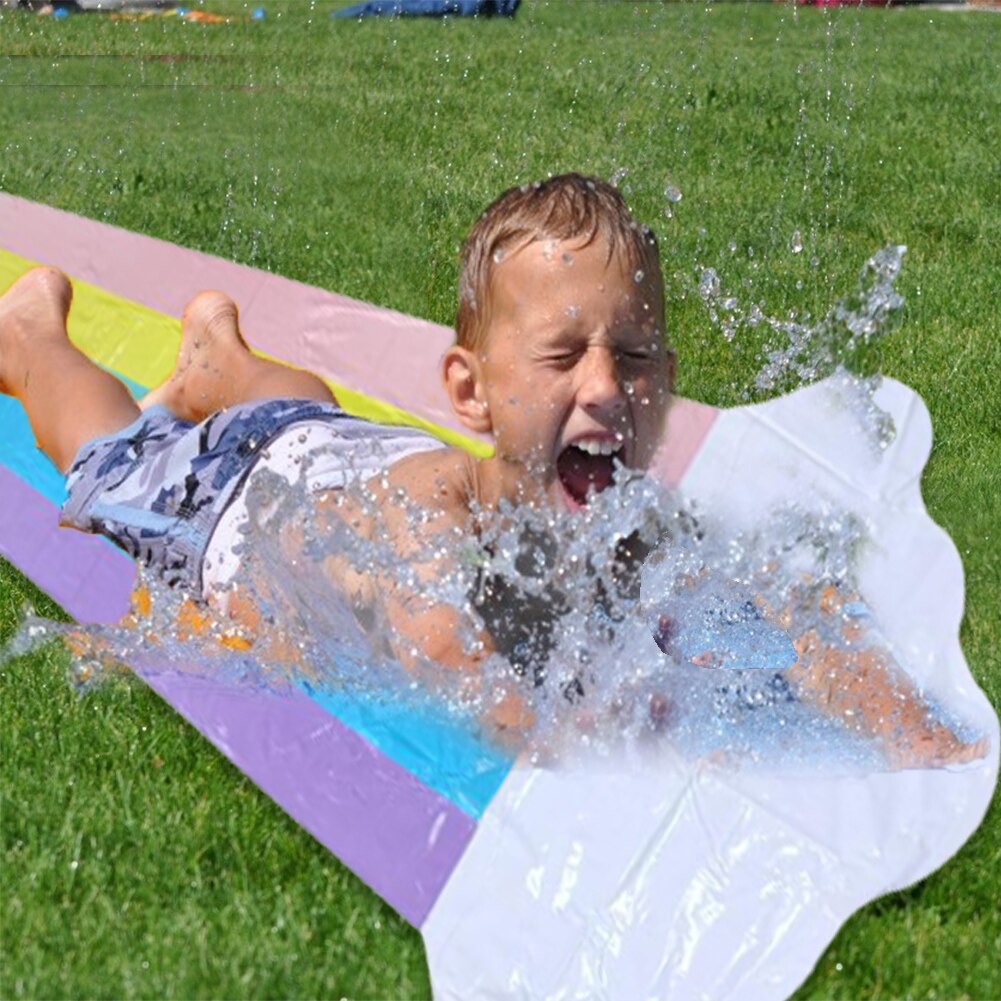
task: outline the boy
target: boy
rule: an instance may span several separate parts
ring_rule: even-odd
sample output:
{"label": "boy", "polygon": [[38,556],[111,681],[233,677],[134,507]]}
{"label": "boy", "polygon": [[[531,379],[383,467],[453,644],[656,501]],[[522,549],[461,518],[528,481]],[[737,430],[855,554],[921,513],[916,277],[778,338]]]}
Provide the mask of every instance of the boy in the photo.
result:
{"label": "boy", "polygon": [[[232,522],[251,469],[309,429],[308,445],[341,442],[356,473],[374,473],[382,458],[400,457],[374,487],[382,535],[404,560],[414,561],[418,580],[441,576],[432,540],[467,532],[471,510],[495,510],[501,501],[576,509],[586,506],[589,492],[610,485],[616,465],[645,469],[658,444],[668,405],[672,365],[663,334],[663,296],[656,243],[650,230],[636,226],[617,191],[600,181],[568,175],[503,194],[478,221],[464,249],[456,344],[445,354],[441,371],[453,408],[468,430],[494,436],[495,456],[480,461],[416,432],[381,430],[342,415],[324,383],[311,374],[255,358],[240,339],[235,304],[219,293],[205,293],[193,300],[184,316],[178,365],[172,377],[137,406],[121,384],[71,347],[64,327],[71,294],[66,278],[49,269],[28,274],[7,293],[0,308],[0,389],[20,398],[41,448],[69,478],[64,523],[107,535],[171,581],[199,591],[206,585],[205,565],[225,561],[227,549],[217,539],[236,540]],[[378,580],[332,561],[331,571],[359,608],[382,603],[394,633],[396,655],[410,662],[413,648],[445,667],[467,665],[470,654],[458,639],[456,612],[440,605],[421,610]],[[376,530],[369,512],[335,488],[323,506],[368,536]],[[401,492],[430,515],[421,538],[401,505],[388,502]],[[383,438],[377,450],[357,449],[375,433]],[[325,485],[341,488],[347,475],[338,469]]]}
{"label": "boy", "polygon": [[[365,623],[380,613],[388,624],[392,654],[408,667],[424,661],[469,672],[493,650],[508,651],[505,634],[532,638],[560,610],[523,602],[519,620],[483,613],[487,629],[470,645],[456,609],[446,603],[415,600],[415,591],[451,573],[457,541],[476,530],[477,515],[516,504],[579,511],[613,482],[617,468],[644,470],[654,456],[664,427],[673,376],[673,357],[665,345],[663,289],[655,237],[634,222],[614,187],[573,173],[504,193],[475,224],[462,254],[456,342],[442,360],[442,375],[454,412],[468,430],[492,436],[496,452],[482,461],[414,431],[380,428],[344,415],[321,379],[253,356],[240,338],[235,304],[219,292],[202,293],[185,310],[178,364],[172,377],[137,406],[120,383],[80,354],[65,336],[71,292],[64,275],[41,268],[20,279],[0,301],[0,390],[18,397],[41,447],[68,479],[64,523],[109,536],[170,582],[224,604],[229,615],[259,628],[257,610],[230,584],[251,473],[268,465],[287,475],[318,448],[325,458],[308,469],[320,524],[348,526],[361,539],[379,539],[411,572],[407,588],[385,573],[358,570],[346,556],[327,556],[325,569]],[[865,692],[831,694],[830,661],[800,642],[799,693],[848,717],[866,710],[876,730],[901,694],[882,663],[867,664]],[[927,745],[922,760],[956,759],[964,748],[949,731],[930,722],[917,699],[907,722]],[[508,692],[491,710],[496,725],[519,732],[530,722],[522,699]],[[303,532],[286,525],[283,539],[291,560],[298,558]],[[368,503],[344,488],[351,479],[368,477]],[[644,553],[627,545],[622,566],[628,571]],[[663,721],[666,708],[654,700],[650,718]],[[513,596],[500,590],[494,603],[511,604]],[[872,692],[886,690],[883,704]]]}

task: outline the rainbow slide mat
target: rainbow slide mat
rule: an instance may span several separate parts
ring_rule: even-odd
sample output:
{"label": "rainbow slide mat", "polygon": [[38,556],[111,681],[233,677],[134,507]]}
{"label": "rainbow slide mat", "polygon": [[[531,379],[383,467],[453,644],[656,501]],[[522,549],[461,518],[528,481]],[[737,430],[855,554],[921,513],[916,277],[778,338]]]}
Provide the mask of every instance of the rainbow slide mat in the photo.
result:
{"label": "rainbow slide mat", "polygon": [[[866,901],[922,878],[947,860],[981,822],[997,778],[998,719],[970,675],[957,640],[963,604],[962,567],[949,538],[929,519],[920,496],[920,475],[931,446],[931,425],[919,396],[887,379],[876,402],[893,415],[899,435],[878,463],[824,382],[762,405],[721,412],[684,400],[676,405],[653,473],[737,527],[751,525],[781,501],[840,506],[865,518],[877,540],[860,567],[861,590],[914,677],[989,737],[988,757],[960,768],[839,775],[777,775],[706,768],[673,759],[654,771],[623,765],[544,769],[513,761],[446,720],[303,689],[281,695],[168,671],[151,661],[132,665],[137,673],[313,835],[423,933],[435,995],[439,997],[785,997],[804,979],[841,924]],[[317,372],[331,383],[348,410],[386,422],[418,424],[476,450],[487,446],[461,438],[437,381],[436,362],[453,336],[448,329],[0,193],[0,288],[38,261],[59,266],[75,280],[70,332],[76,344],[139,392],[165,378],[175,359],[182,307],[201,288],[223,288],[240,304],[242,327],[254,349]],[[36,450],[20,406],[0,396],[0,552],[81,621],[114,622],[126,611],[135,570],[129,560],[106,541],[57,528],[63,480]]]}
{"label": "rainbow slide mat", "polygon": [[[510,767],[510,761],[449,722],[361,704],[329,692],[239,695],[206,679],[178,676],[150,664],[136,665],[145,679],[309,830],[411,922],[419,926],[468,840],[478,818]],[[74,344],[125,381],[137,396],[169,375],[178,350],[182,304],[198,286],[237,290],[244,328],[277,331],[280,337],[253,347],[324,374],[348,408],[376,420],[430,427],[446,438],[459,436],[434,422],[448,419],[431,383],[415,402],[430,418],[422,420],[396,407],[399,385],[415,386],[407,356],[427,351],[430,375],[435,375],[434,358],[451,340],[451,331],[30,203],[2,196],[0,210],[7,249],[0,249],[0,286],[5,287],[35,262],[55,263],[75,279],[70,331]],[[0,551],[81,621],[114,622],[125,612],[134,578],[132,561],[104,541],[57,528],[58,509],[65,497],[63,478],[36,447],[20,405],[0,396]],[[342,351],[328,334],[332,331],[353,332],[350,350]],[[382,400],[344,388],[346,380],[383,396]],[[361,377],[355,367],[374,371],[371,380]],[[102,247],[100,262],[91,257],[92,247]],[[329,782],[332,769],[344,779]],[[320,362],[325,352],[335,364]]]}

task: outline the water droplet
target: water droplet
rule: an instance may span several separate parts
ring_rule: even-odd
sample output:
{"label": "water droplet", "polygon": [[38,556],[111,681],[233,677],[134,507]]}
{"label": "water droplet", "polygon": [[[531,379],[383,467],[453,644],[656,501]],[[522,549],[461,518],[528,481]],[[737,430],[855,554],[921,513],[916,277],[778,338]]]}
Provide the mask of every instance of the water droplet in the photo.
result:
{"label": "water droplet", "polygon": [[790,240],[790,249],[793,254],[798,254],[802,252],[803,248],[803,238],[799,230],[794,231]]}
{"label": "water droplet", "polygon": [[675,204],[679,203],[682,199],[683,195],[680,189],[672,183],[668,182],[664,189],[665,196],[670,203]]}
{"label": "water droplet", "polygon": [[718,295],[720,288],[720,279],[714,268],[707,268],[701,273],[699,284],[699,290],[701,298],[706,301]]}
{"label": "water droplet", "polygon": [[645,273],[642,269],[638,269],[634,274],[633,279],[636,284],[641,284],[645,277]]}

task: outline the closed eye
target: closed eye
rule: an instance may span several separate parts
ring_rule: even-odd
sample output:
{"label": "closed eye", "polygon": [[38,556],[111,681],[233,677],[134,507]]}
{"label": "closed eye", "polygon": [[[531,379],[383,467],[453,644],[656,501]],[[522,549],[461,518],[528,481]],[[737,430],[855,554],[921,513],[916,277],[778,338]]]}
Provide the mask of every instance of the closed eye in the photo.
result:
{"label": "closed eye", "polygon": [[581,357],[581,352],[577,351],[567,351],[550,354],[544,357],[544,361],[549,364],[559,368],[571,368],[578,362]]}
{"label": "closed eye", "polygon": [[636,347],[638,348],[621,349],[618,353],[619,357],[631,361],[650,361],[654,360],[658,357],[659,353],[656,348],[648,347]]}

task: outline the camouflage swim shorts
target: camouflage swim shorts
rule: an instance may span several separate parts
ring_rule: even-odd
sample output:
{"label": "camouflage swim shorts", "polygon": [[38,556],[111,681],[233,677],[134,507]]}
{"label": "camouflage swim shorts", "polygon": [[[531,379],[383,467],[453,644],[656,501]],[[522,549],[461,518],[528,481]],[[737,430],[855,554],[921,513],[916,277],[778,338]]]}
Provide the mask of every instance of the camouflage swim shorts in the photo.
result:
{"label": "camouflage swim shorts", "polygon": [[[201,591],[203,559],[216,524],[241,490],[267,446],[294,427],[328,425],[349,445],[344,454],[358,452],[354,445],[382,438],[390,442],[393,458],[441,444],[423,432],[407,428],[389,428],[350,416],[334,404],[301,400],[274,399],[241,404],[216,413],[197,425],[180,419],[161,406],[151,407],[129,426],[116,434],[89,442],[80,449],[67,477],[68,497],[61,511],[62,524],[109,538],[139,562],[159,573],[167,583]],[[347,475],[332,478],[331,489],[344,485]],[[372,464],[372,448],[361,462]]]}

